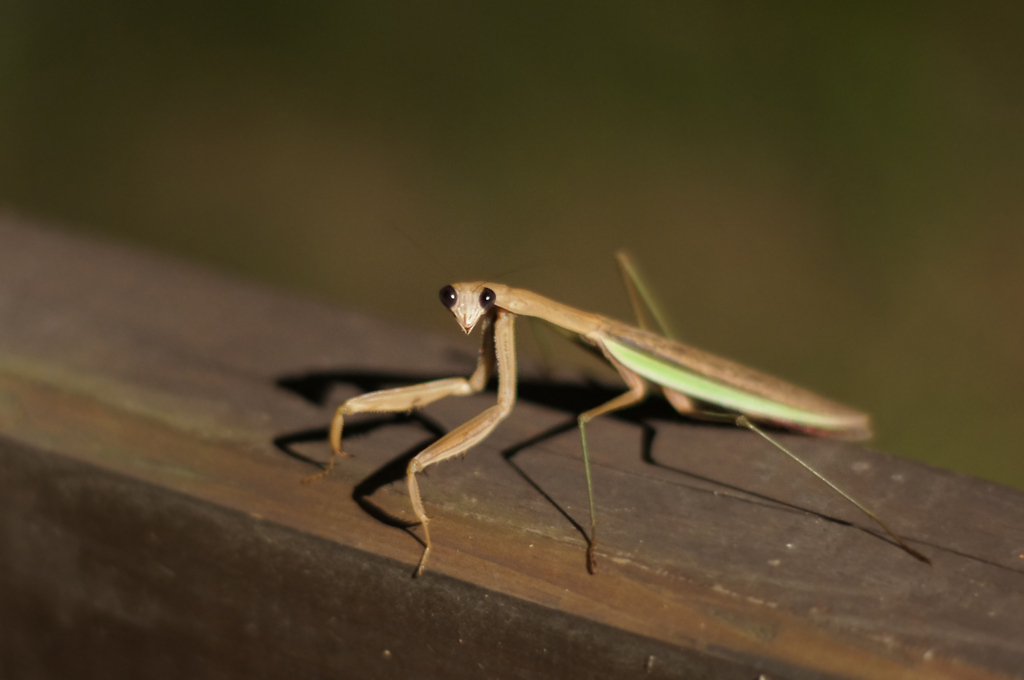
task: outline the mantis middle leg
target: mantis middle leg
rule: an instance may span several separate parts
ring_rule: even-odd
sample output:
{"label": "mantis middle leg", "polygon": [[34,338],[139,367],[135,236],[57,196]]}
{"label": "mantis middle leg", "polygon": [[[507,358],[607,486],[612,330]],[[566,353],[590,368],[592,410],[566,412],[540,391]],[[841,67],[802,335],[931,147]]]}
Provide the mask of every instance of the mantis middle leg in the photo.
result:
{"label": "mantis middle leg", "polygon": [[587,570],[592,574],[596,572],[596,515],[594,503],[592,482],[585,428],[586,424],[598,416],[629,407],[638,403],[644,399],[647,393],[647,381],[615,360],[605,348],[601,346],[604,356],[618,372],[629,388],[629,390],[602,405],[578,415],[578,424],[580,431],[588,493],[589,506],[591,518],[591,535],[589,539],[587,551]]}

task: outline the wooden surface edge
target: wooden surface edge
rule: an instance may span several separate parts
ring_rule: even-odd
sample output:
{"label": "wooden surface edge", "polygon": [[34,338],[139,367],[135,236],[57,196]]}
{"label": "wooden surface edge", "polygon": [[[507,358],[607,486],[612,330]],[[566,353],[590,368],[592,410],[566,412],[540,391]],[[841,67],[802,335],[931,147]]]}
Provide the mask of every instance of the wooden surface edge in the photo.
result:
{"label": "wooden surface edge", "polygon": [[[244,636],[247,625],[266,630],[272,614],[290,616],[305,611],[304,633],[323,635],[319,643],[346,638],[347,627],[372,631],[373,603],[382,609],[393,602],[408,616],[420,617],[408,630],[425,630],[440,623],[447,630],[457,630],[471,603],[484,615],[473,624],[480,636],[488,635],[488,621],[510,616],[507,609],[486,609],[493,598],[508,598],[531,613],[515,615],[537,627],[538,637],[529,637],[527,630],[505,631],[505,636],[524,636],[515,655],[492,642],[474,641],[481,655],[505,660],[506,677],[528,677],[512,672],[529,657],[549,665],[542,667],[586,677],[589,668],[620,669],[623,675],[631,675],[642,652],[623,652],[627,640],[631,650],[648,649],[653,665],[642,659],[640,671],[653,673],[652,677],[680,677],[701,668],[714,669],[717,678],[728,672],[768,672],[783,677],[820,677],[825,674],[883,677],[1016,677],[1013,660],[1022,658],[1013,631],[1024,630],[1014,607],[1020,596],[1010,589],[1020,576],[1009,567],[957,554],[958,535],[943,543],[941,531],[925,526],[935,535],[911,535],[939,557],[935,568],[925,572],[901,561],[901,554],[865,532],[847,530],[829,520],[813,519],[814,503],[793,509],[749,496],[750,487],[739,490],[727,509],[742,523],[781,512],[779,536],[815,532],[827,544],[808,554],[831,557],[862,548],[879,555],[860,586],[863,611],[870,612],[871,587],[885,597],[886,588],[914,590],[907,596],[918,602],[933,596],[930,586],[966,601],[960,610],[953,606],[933,612],[936,623],[962,610],[966,621],[981,620],[984,612],[972,610],[967,593],[949,592],[950,584],[976,587],[982,579],[996,616],[990,616],[1006,633],[1001,643],[998,630],[985,630],[983,643],[966,639],[972,624],[965,625],[965,645],[927,645],[928,633],[894,628],[886,638],[884,621],[870,625],[852,619],[853,603],[848,614],[826,602],[814,606],[815,591],[806,592],[807,599],[787,599],[792,589],[800,590],[794,578],[778,578],[758,555],[767,548],[753,542],[748,550],[751,568],[724,565],[717,571],[708,568],[710,558],[669,551],[675,561],[662,564],[656,554],[625,547],[626,540],[616,543],[616,501],[633,502],[618,489],[608,489],[604,497],[611,539],[603,556],[607,569],[597,581],[580,572],[580,535],[511,469],[506,454],[540,426],[556,427],[564,415],[528,398],[518,405],[521,417],[461,466],[444,467],[430,477],[428,502],[438,511],[438,533],[444,537],[429,578],[411,580],[408,567],[415,562],[418,546],[409,534],[374,517],[350,493],[392,465],[396,454],[413,450],[424,439],[423,424],[413,421],[389,420],[366,430],[359,459],[315,489],[301,487],[296,481],[322,453],[323,440],[315,436],[328,417],[331,405],[306,403],[280,386],[290,376],[300,375],[311,362],[324,367],[311,369],[311,375],[331,376],[351,367],[361,351],[373,351],[415,364],[409,348],[415,348],[425,359],[423,370],[443,373],[454,360],[443,357],[444,344],[409,333],[393,347],[375,347],[373,340],[358,340],[359,334],[373,331],[373,322],[345,321],[343,314],[333,313],[326,323],[312,320],[312,309],[286,296],[268,300],[266,293],[162,261],[66,236],[5,225],[6,235],[22,236],[22,257],[30,255],[38,262],[51,257],[53,270],[63,267],[70,280],[64,290],[35,289],[30,277],[7,274],[7,292],[37,291],[33,299],[6,300],[0,309],[5,321],[21,325],[0,335],[0,436],[20,462],[5,468],[9,502],[23,504],[6,509],[8,547],[20,541],[31,544],[40,523],[32,518],[32,509],[52,524],[51,531],[79,549],[70,581],[81,586],[77,602],[98,616],[107,605],[99,595],[122,599],[142,596],[159,582],[160,565],[126,580],[89,580],[105,568],[116,576],[120,564],[144,563],[152,546],[141,540],[130,549],[115,535],[109,519],[129,514],[128,506],[117,512],[117,503],[124,501],[138,512],[147,504],[131,501],[126,488],[135,483],[148,500],[153,524],[172,534],[176,531],[171,506],[181,511],[182,498],[207,508],[198,515],[208,518],[214,507],[241,522],[249,544],[232,543],[221,529],[207,527],[221,542],[220,561],[199,560],[200,577],[215,598],[219,587],[233,587],[231,622],[221,630]],[[691,437],[684,451],[687,465],[693,465],[694,450],[710,449],[709,459],[752,446],[736,432],[698,426],[659,425],[651,456],[658,465],[639,461],[632,452],[619,459],[619,450],[635,450],[637,425],[627,421],[609,421],[598,429],[608,443],[598,455],[600,477],[607,483],[640,484],[640,495],[685,493],[695,508],[720,508],[723,498],[713,484],[670,481],[669,488],[643,486],[677,479],[675,449],[667,442],[680,432]],[[62,608],[63,584],[69,574],[50,569],[53,561],[46,557],[58,544],[42,542],[23,556],[13,547],[3,549],[25,582],[6,579],[8,598],[24,598],[34,588],[39,611],[51,614],[51,635],[64,624],[67,634],[87,624]],[[515,459],[531,478],[563,505],[574,503],[570,516],[579,510],[573,434],[569,431],[526,450]],[[407,638],[403,645],[408,650],[451,645],[448,666],[435,667],[415,654],[404,656],[414,666],[384,665],[399,675],[414,669],[421,674],[433,667],[440,674],[464,662],[467,675],[480,660],[464,652],[468,633],[443,640]],[[260,537],[279,531],[290,532],[292,551],[265,558],[277,566],[275,573],[260,572],[267,580],[263,584],[247,575],[246,564],[259,556]],[[891,461],[867,451],[862,458],[877,467],[888,466],[879,476],[916,475],[937,488],[954,487],[959,478],[902,461]],[[31,474],[20,478],[10,470],[33,467],[24,457],[41,457],[57,468],[84,464],[72,477],[86,479],[90,494],[61,492],[61,475]],[[218,320],[237,327],[230,332],[220,327],[216,315],[193,322],[180,318],[188,313],[187,299],[174,297],[183,289],[200,292],[208,303],[232,308],[237,316]],[[398,580],[387,585],[389,597],[367,598],[358,616],[342,619],[337,613],[371,590],[354,582],[376,569]],[[407,503],[404,490],[389,482],[379,485],[368,498],[388,512],[401,516]],[[991,486],[965,477],[960,486],[973,491],[964,498],[991,497],[994,510],[1012,506],[1020,494],[1011,490],[988,492]],[[486,395],[476,400],[443,407],[428,414],[443,430],[488,402]],[[163,303],[155,319],[147,316],[145,296],[134,297],[122,287],[145,270],[150,293]],[[151,654],[167,654],[146,644],[149,622],[140,623],[132,633],[123,626],[142,615],[129,612],[126,621],[108,627]],[[111,483],[120,490],[110,498],[111,508],[95,511],[94,522],[71,522],[69,516],[89,517],[83,509]],[[195,659],[210,659],[220,652],[250,673],[260,671],[212,644],[189,638],[197,648]],[[387,657],[367,643],[354,652],[373,673],[383,672],[376,664]],[[846,445],[807,439],[807,448],[820,448],[826,462],[847,452]],[[345,595],[332,596],[331,573],[350,571],[353,581]],[[292,325],[303,326],[312,336],[331,335],[339,346],[335,354],[314,340],[297,336]],[[560,631],[573,654],[543,651],[552,630]],[[284,632],[276,628],[275,635],[256,634],[253,649],[269,651]],[[97,310],[76,303],[70,293],[107,297]],[[728,547],[694,530],[685,538],[698,547],[701,539],[723,551]],[[187,544],[187,534],[175,534],[182,555],[202,553],[202,547]],[[284,327],[259,327],[255,320],[270,309]],[[321,556],[319,564],[300,560],[293,574],[285,564],[304,552]],[[103,281],[91,267],[119,266],[113,281]],[[297,664],[308,656],[274,648],[279,657]],[[826,499],[821,506],[824,516],[847,517]],[[242,592],[254,592],[271,601],[245,605]],[[178,315],[182,328],[176,336],[167,332],[174,326],[161,316]],[[256,330],[270,337],[248,343],[237,339]],[[928,612],[916,612],[908,620],[916,627],[928,621]],[[282,450],[282,439],[311,432],[308,442],[296,436],[288,451]],[[324,652],[331,663],[321,668],[340,668],[344,658]],[[243,614],[247,607],[260,609],[261,616],[246,623]],[[721,522],[721,531],[737,531],[711,512],[707,522]],[[314,566],[322,578],[306,585],[304,577]],[[523,504],[517,517],[501,516],[510,505]],[[91,264],[79,266],[78,279],[67,263],[77,259]],[[621,665],[593,651],[613,650]],[[291,610],[274,609],[274,598],[295,608]],[[170,591],[160,606],[168,607],[177,604]],[[145,523],[138,520],[131,530],[142,536]],[[842,597],[833,584],[842,582],[842,578],[822,582]],[[25,603],[9,609],[30,616]],[[49,506],[29,497],[33,494],[50,499]],[[759,585],[760,569],[773,579]],[[1013,515],[993,520],[1012,525]],[[233,558],[223,553],[233,545],[238,554]],[[295,583],[301,583],[301,601],[296,600]],[[86,288],[83,279],[98,287],[93,293]],[[28,565],[41,562],[44,566],[33,572]],[[630,534],[629,523],[622,523],[624,536]],[[17,250],[18,238],[5,240]],[[130,324],[112,324],[117,319],[128,319]],[[1020,528],[1008,543],[1020,540]],[[140,590],[116,592],[130,585]],[[531,540],[542,549],[523,546]],[[486,482],[489,486],[474,486],[474,480]],[[338,335],[353,339],[337,343]],[[879,599],[880,612],[889,606]],[[587,665],[587,654],[598,666]],[[943,635],[957,634],[953,626]],[[390,644],[391,660],[398,658]],[[391,620],[401,626],[401,616]],[[99,552],[89,553],[91,543]],[[344,389],[360,389],[358,383]]]}

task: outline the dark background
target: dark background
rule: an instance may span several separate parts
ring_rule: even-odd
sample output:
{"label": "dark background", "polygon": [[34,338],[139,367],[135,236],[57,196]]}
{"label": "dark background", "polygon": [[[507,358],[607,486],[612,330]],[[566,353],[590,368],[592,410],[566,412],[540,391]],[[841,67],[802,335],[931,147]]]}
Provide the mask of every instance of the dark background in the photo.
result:
{"label": "dark background", "polygon": [[684,340],[778,375],[875,414],[878,448],[1023,487],[1024,350],[1024,3],[670,3],[519,2],[503,8],[466,3],[61,2],[4,0],[0,4],[0,207],[157,249],[412,325],[461,336],[437,301],[437,288],[453,279],[502,278],[582,308],[629,318],[611,255],[623,245],[637,256]]}

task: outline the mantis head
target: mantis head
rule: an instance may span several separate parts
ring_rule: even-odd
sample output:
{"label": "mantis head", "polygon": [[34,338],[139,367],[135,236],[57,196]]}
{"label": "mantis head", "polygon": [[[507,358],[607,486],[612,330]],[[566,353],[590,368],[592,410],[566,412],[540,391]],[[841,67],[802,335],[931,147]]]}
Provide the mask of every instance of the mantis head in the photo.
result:
{"label": "mantis head", "polygon": [[492,289],[479,282],[471,283],[457,283],[443,287],[440,292],[440,298],[443,304],[450,310],[465,333],[469,334],[483,316],[489,312],[496,302],[496,295]]}

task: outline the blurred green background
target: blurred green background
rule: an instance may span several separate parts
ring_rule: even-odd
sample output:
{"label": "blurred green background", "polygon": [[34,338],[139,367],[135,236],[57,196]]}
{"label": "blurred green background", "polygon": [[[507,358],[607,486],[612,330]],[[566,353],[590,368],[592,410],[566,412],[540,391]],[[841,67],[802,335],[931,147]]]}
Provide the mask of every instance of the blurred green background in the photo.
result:
{"label": "blurred green background", "polygon": [[0,5],[0,208],[143,245],[460,339],[461,334],[436,300],[437,289],[451,279],[502,277],[585,309],[629,318],[611,254],[624,245],[636,255],[684,339],[874,413],[880,449],[1024,488],[1024,110],[1024,3],[620,3],[520,2],[499,7],[480,3],[69,2],[6,0]]}

